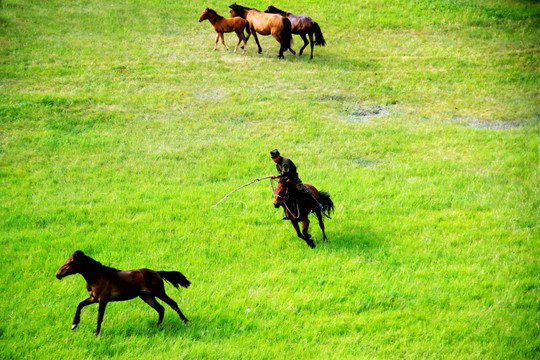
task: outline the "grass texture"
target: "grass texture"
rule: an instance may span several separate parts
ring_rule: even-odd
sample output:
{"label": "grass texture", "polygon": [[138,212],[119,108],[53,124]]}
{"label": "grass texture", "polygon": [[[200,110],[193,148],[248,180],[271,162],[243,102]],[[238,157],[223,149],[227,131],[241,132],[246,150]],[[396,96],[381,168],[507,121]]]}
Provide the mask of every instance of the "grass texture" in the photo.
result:
{"label": "grass texture", "polygon": [[[431,0],[281,1],[273,5],[297,14],[309,15],[320,24],[328,46],[315,48],[313,60],[288,53],[278,61],[278,44],[270,37],[261,37],[262,55],[250,38],[246,55],[213,49],[215,34],[209,23],[196,21],[206,6],[227,17],[229,3],[214,1],[52,1],[2,0],[0,4],[0,353],[2,359],[34,358],[189,359],[533,359],[540,354],[539,130],[540,6],[536,1]],[[57,281],[53,273],[78,248],[104,264],[122,269],[181,270],[193,284],[188,290],[166,289],[192,323],[186,327],[169,307],[161,327],[156,328],[157,313],[140,300],[109,304],[99,338],[93,336],[98,306],[85,307],[78,330],[69,330],[77,304],[87,296],[83,278],[77,275]],[[302,180],[330,192],[336,206],[335,216],[325,222],[329,241],[323,244],[316,220],[310,224],[317,247],[310,250],[273,206],[270,183],[262,180],[237,192],[217,207],[211,207],[227,193],[255,178],[276,173],[268,151],[276,148],[296,162]],[[258,0],[239,4],[264,10],[269,4]],[[225,34],[227,45],[235,45],[235,34]],[[296,35],[293,46],[297,51],[303,41]]]}

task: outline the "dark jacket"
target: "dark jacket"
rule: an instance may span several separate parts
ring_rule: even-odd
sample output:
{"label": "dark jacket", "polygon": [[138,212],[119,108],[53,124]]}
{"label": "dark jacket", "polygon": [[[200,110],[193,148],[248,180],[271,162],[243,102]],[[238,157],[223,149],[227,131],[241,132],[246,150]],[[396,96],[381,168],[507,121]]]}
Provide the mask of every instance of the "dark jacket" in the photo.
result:
{"label": "dark jacket", "polygon": [[285,182],[290,179],[292,183],[296,183],[299,180],[297,170],[295,164],[289,159],[283,156],[280,161],[276,163],[276,168],[280,176],[280,182]]}

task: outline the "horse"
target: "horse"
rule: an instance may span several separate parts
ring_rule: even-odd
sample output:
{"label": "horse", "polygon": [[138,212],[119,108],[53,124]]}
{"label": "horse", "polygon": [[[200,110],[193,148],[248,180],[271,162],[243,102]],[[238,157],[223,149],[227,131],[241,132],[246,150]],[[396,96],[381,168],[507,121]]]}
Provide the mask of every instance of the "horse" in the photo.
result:
{"label": "horse", "polygon": [[156,297],[163,301],[176,311],[184,323],[189,323],[189,321],[180,310],[176,302],[165,293],[164,279],[175,287],[182,286],[186,288],[192,283],[179,271],[155,271],[143,268],[134,270],[122,271],[111,267],[105,266],[78,250],[74,252],[56,272],[56,276],[59,280],[73,274],[81,274],[87,282],[86,286],[90,296],[85,300],[79,303],[73,321],[72,330],[76,329],[80,321],[81,310],[86,306],[95,303],[99,304],[95,336],[99,336],[106,306],[109,302],[130,300],[138,296],[158,312],[159,316],[157,326],[161,325],[164,315],[164,307],[157,302]]}
{"label": "horse", "polygon": [[277,14],[270,14],[262,12],[256,9],[245,7],[235,3],[229,6],[231,17],[239,16],[247,20],[249,24],[249,30],[246,42],[252,33],[258,47],[259,55],[262,51],[257,35],[257,33],[264,35],[271,35],[281,44],[280,48],[278,58],[284,58],[283,52],[290,48],[292,39],[291,30],[291,23],[287,18]]}
{"label": "horse", "polygon": [[224,41],[223,33],[235,31],[238,37],[238,42],[234,50],[235,53],[241,41],[245,42],[242,47],[244,54],[246,51],[247,40],[244,34],[244,30],[247,25],[247,21],[241,17],[225,18],[212,9],[206,8],[199,17],[199,23],[207,19],[212,24],[217,34],[213,51],[217,49],[219,39],[221,38],[221,41],[225,48],[229,51],[229,49]]}
{"label": "horse", "polygon": [[[303,51],[309,43],[311,46],[311,55],[310,59],[313,59],[313,53],[314,45],[321,46],[325,46],[326,42],[321,31],[320,27],[317,22],[313,21],[311,17],[305,16],[300,16],[289,13],[279,9],[271,5],[263,12],[268,13],[279,14],[289,19],[292,25],[291,32],[293,34],[300,35],[304,42],[304,46],[299,50],[299,55],[302,55]],[[308,41],[306,35],[310,36]],[[313,39],[313,35],[315,35],[315,42]],[[290,49],[294,53],[294,52]]]}
{"label": "horse", "polygon": [[[323,215],[330,218],[330,214],[334,211],[334,205],[329,193],[322,191],[318,191],[313,185],[305,184],[304,185],[322,205],[321,209],[314,209],[308,201],[294,189],[280,182],[276,187],[274,191],[275,194],[274,207],[278,208],[283,205],[286,218],[290,220],[299,238],[303,239],[312,249],[316,246],[308,232],[309,222],[308,216],[312,212],[316,213],[323,236],[323,241],[327,241],[323,219]],[[301,233],[298,223],[302,221],[303,228]]]}

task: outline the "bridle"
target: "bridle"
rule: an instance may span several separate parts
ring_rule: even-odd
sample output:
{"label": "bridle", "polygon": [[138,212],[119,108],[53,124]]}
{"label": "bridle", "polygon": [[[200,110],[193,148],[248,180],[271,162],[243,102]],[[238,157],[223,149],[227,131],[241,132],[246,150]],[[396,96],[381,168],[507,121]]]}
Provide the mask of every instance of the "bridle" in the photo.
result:
{"label": "bridle", "polygon": [[294,215],[294,214],[289,207],[286,201],[290,199],[289,187],[285,185],[285,193],[283,196],[276,193],[275,190],[274,183],[274,179],[271,179],[271,185],[274,196],[280,199],[284,207],[288,212],[294,219],[298,219],[300,216],[300,212],[298,199],[295,199],[296,208],[297,215]]}

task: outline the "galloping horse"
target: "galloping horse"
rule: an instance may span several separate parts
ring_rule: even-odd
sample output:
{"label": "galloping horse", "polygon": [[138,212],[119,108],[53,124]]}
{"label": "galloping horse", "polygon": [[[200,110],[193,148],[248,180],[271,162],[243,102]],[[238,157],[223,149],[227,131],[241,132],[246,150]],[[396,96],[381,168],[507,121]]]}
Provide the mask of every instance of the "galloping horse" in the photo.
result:
{"label": "galloping horse", "polygon": [[263,35],[271,35],[281,44],[278,57],[284,59],[283,52],[290,48],[291,40],[292,42],[291,27],[291,23],[287,18],[277,14],[270,14],[261,12],[258,10],[235,4],[229,5],[231,17],[240,16],[248,21],[250,30],[246,40],[247,41],[252,33],[258,47],[258,52],[261,54],[262,50],[256,33]]}
{"label": "galloping horse", "polygon": [[[263,12],[268,13],[279,14],[289,19],[292,26],[291,30],[292,34],[300,35],[304,42],[304,46],[299,50],[299,55],[302,55],[303,51],[310,42],[311,47],[311,60],[313,57],[313,51],[314,45],[325,46],[326,43],[320,28],[318,24],[310,17],[306,16],[300,16],[289,13],[279,9],[271,5]],[[307,40],[306,35],[308,35],[310,41]],[[315,42],[313,39],[313,35],[315,35]],[[291,52],[295,53],[290,49]]]}
{"label": "galloping horse", "polygon": [[223,33],[235,31],[239,39],[237,44],[234,50],[235,53],[241,41],[245,42],[244,43],[243,48],[245,54],[246,50],[246,46],[247,40],[244,34],[244,27],[246,29],[247,21],[241,17],[225,18],[219,15],[214,9],[206,8],[202,13],[199,19],[199,23],[207,19],[212,24],[217,34],[216,37],[214,51],[217,49],[218,42],[220,38],[222,43],[229,52],[229,49],[224,41]]}
{"label": "galloping horse", "polygon": [[159,298],[175,310],[185,323],[189,322],[178,307],[175,301],[168,297],[165,292],[163,280],[167,280],[175,287],[182,286],[187,288],[191,283],[184,275],[176,271],[155,271],[148,269],[142,269],[123,271],[102,265],[79,250],[74,253],[56,272],[56,276],[59,280],[66,276],[78,273],[82,275],[87,282],[86,286],[90,296],[78,305],[72,326],[73,331],[80,322],[81,309],[90,304],[99,303],[97,325],[95,336],[99,335],[107,303],[113,301],[124,301],[139,297],[159,313],[158,325],[162,322],[164,314],[164,307],[157,302],[155,297]]}
{"label": "galloping horse", "polygon": [[[310,203],[304,199],[291,188],[279,182],[275,189],[275,196],[274,205],[277,209],[280,205],[284,207],[285,215],[291,222],[299,237],[306,241],[307,245],[314,249],[315,244],[311,238],[311,236],[308,232],[309,222],[308,215],[312,212],[316,213],[323,236],[323,241],[327,240],[325,232],[325,228],[322,217],[323,215],[329,218],[330,213],[334,211],[334,205],[328,193],[322,191],[318,191],[315,187],[309,184],[303,184],[323,206],[321,210],[312,208]],[[303,224],[303,228],[301,233],[298,224],[301,220]]]}

